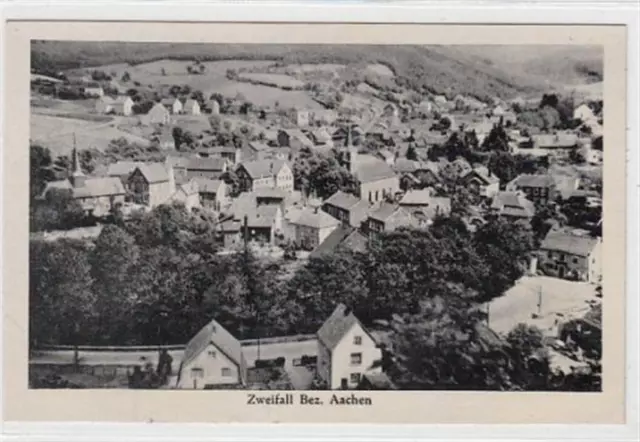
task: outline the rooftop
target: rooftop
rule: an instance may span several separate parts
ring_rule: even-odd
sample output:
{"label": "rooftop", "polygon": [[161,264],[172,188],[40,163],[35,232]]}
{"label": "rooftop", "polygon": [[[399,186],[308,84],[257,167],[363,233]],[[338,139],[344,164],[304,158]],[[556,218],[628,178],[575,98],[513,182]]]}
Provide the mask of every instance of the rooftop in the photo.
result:
{"label": "rooftop", "polygon": [[551,230],[546,236],[540,247],[541,250],[547,250],[563,252],[572,255],[587,257],[599,242],[599,239],[591,236],[580,236],[573,234],[560,231],[555,231]]}

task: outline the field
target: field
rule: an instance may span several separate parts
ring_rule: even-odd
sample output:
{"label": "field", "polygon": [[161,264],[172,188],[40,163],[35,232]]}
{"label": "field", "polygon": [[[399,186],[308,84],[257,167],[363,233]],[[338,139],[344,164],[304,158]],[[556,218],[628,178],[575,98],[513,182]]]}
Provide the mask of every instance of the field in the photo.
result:
{"label": "field", "polygon": [[148,140],[120,130],[116,127],[118,123],[114,121],[99,123],[80,119],[32,113],[30,121],[30,136],[31,142],[41,145],[50,149],[53,155],[68,155],[73,148],[75,134],[76,145],[80,149],[87,149],[94,148],[100,150],[106,150],[111,140],[123,137],[130,142],[145,145],[149,144]]}
{"label": "field", "polygon": [[285,89],[300,89],[304,86],[304,82],[287,75],[260,73],[243,73],[239,75],[239,79],[262,85]]}
{"label": "field", "polygon": [[365,70],[367,73],[371,73],[379,76],[388,77],[392,77],[395,75],[393,71],[386,65],[378,63],[379,64],[371,64],[367,66]]}

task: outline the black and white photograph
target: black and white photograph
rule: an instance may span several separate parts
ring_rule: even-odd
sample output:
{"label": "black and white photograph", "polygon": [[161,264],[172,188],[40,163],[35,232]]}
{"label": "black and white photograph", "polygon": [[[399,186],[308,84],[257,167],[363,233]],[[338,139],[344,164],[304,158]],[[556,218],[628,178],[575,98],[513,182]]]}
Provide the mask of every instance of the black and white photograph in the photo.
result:
{"label": "black and white photograph", "polygon": [[248,402],[284,404],[294,397],[285,391],[337,390],[336,405],[367,405],[366,390],[602,392],[604,50],[598,45],[510,45],[507,38],[501,45],[249,44],[32,40],[30,47],[28,389],[247,390]]}

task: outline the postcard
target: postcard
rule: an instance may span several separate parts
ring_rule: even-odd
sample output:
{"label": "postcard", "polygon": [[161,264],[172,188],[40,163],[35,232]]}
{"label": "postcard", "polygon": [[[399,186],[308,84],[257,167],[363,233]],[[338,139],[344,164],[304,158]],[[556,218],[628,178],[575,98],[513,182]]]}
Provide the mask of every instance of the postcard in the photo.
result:
{"label": "postcard", "polygon": [[334,24],[31,22],[9,22],[6,43],[4,229],[4,394],[7,421],[68,421],[266,423],[623,423],[625,414],[625,37],[624,28],[612,26],[515,26]]}

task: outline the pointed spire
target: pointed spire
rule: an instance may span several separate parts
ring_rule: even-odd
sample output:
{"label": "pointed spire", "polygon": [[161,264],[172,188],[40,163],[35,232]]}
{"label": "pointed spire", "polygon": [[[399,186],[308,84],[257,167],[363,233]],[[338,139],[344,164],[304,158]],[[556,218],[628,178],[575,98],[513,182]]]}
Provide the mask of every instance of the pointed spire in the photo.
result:
{"label": "pointed spire", "polygon": [[80,187],[84,185],[85,180],[85,176],[81,169],[77,150],[75,132],[73,135],[73,137],[72,162],[72,173],[70,179],[74,187]]}

